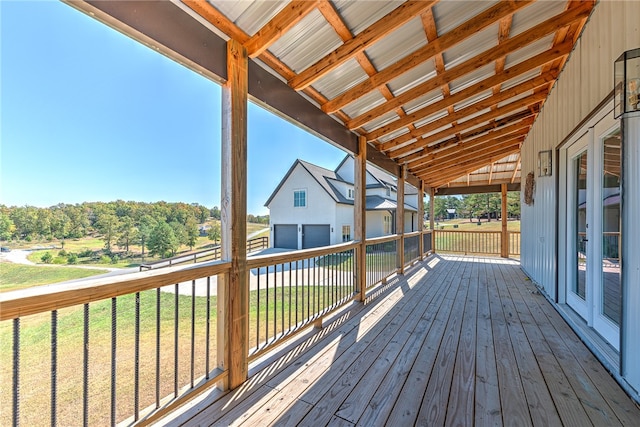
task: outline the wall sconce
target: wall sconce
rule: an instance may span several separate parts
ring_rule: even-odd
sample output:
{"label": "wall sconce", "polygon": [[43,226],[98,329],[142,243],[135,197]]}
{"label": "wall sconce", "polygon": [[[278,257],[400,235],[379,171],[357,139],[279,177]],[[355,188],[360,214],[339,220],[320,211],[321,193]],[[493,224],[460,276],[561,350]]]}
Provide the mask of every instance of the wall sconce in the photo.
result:
{"label": "wall sconce", "polygon": [[332,226],[331,228],[331,232],[332,234],[334,230]]}
{"label": "wall sconce", "polygon": [[538,154],[538,177],[548,176],[552,176],[552,153],[551,149],[546,151],[540,151]]}
{"label": "wall sconce", "polygon": [[298,232],[301,232],[301,227],[298,227]]}
{"label": "wall sconce", "polygon": [[640,112],[640,47],[623,53],[614,63],[614,86],[615,90],[614,101],[614,116],[617,120],[623,114],[635,112]]}

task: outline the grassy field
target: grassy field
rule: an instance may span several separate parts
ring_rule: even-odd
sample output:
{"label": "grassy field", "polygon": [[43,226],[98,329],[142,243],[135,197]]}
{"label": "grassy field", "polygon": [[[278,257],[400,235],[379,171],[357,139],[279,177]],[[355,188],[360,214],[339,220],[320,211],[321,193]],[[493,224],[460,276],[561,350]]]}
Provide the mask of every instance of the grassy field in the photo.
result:
{"label": "grassy field", "polygon": [[[478,220],[474,218],[472,222],[468,219],[453,219],[451,220],[434,222],[436,230],[444,229],[445,230],[474,231],[501,231],[501,221],[491,220],[490,222],[484,219],[480,222],[481,226],[478,226]],[[508,231],[520,231],[520,220],[508,220],[507,225]],[[427,229],[429,225],[427,221],[426,225]],[[459,227],[454,228],[454,224]]]}
{"label": "grassy field", "polygon": [[70,280],[83,278],[107,272],[107,270],[95,270],[67,267],[45,267],[16,264],[5,262],[0,263],[0,292],[5,292],[13,290],[54,283]]}
{"label": "grassy field", "polygon": [[[20,338],[21,348],[20,405],[23,425],[47,425],[50,408],[51,369],[50,318],[49,313],[22,318]],[[257,291],[250,292],[250,348],[269,338],[300,321],[309,313],[323,308],[350,292],[350,287],[328,287],[270,288],[268,297],[263,289],[259,299]],[[60,310],[58,314],[58,388],[58,424],[63,425],[76,425],[82,418],[82,395],[83,337],[83,306]],[[111,300],[106,300],[89,305],[89,425],[105,425],[109,423],[111,378]],[[134,295],[128,295],[117,299],[117,381],[116,386],[117,420],[122,421],[133,414],[134,378]],[[206,350],[206,316],[207,300],[203,297],[178,296],[178,376],[179,388],[190,383],[192,302],[195,302],[195,354],[194,362],[196,378],[204,374]],[[140,381],[140,408],[145,408],[155,402],[156,294],[154,290],[140,293]],[[160,397],[172,394],[174,381],[174,351],[175,293],[160,292],[160,329],[161,333],[160,376]],[[3,322],[0,326],[0,406],[0,425],[10,425],[11,406],[12,338],[11,322]],[[209,351],[211,368],[216,367],[216,296],[210,300],[211,309]]]}

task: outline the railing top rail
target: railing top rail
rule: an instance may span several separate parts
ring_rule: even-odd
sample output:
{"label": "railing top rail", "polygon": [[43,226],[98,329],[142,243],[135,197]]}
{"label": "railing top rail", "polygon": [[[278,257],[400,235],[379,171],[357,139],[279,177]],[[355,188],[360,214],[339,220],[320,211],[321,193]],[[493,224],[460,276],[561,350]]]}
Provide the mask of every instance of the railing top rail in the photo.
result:
{"label": "railing top rail", "polygon": [[419,236],[423,233],[419,231],[415,231],[413,232],[404,233],[403,237],[404,236],[406,238],[410,237]]}
{"label": "railing top rail", "polygon": [[358,243],[353,241],[339,244],[320,248],[315,248],[299,250],[294,250],[280,253],[254,256],[247,258],[247,269],[256,268],[271,265],[297,261],[314,257],[328,255],[353,249],[358,247]]}
{"label": "railing top rail", "polygon": [[84,280],[80,282],[47,286],[39,286],[21,290],[12,291],[0,294],[0,321],[8,320],[24,316],[57,310],[63,308],[97,301],[178,283],[228,272],[230,268],[230,262],[214,261],[195,265],[179,266],[100,278]]}
{"label": "railing top rail", "polygon": [[366,239],[366,244],[369,245],[382,243],[399,240],[400,236],[401,235],[397,235],[393,234],[395,235],[384,236],[375,238]]}
{"label": "railing top rail", "polygon": [[478,234],[501,234],[501,231],[491,230],[493,231],[487,230],[436,230],[437,234],[444,233],[457,233]]}

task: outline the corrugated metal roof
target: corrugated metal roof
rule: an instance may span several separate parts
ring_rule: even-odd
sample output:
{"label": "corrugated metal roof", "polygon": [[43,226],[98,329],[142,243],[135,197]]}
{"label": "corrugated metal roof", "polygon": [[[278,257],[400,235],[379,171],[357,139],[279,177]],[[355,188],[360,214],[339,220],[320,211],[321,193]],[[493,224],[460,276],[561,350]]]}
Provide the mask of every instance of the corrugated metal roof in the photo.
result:
{"label": "corrugated metal roof", "polygon": [[463,76],[450,82],[449,85],[452,94],[463,90],[468,87],[494,75],[495,75],[495,64],[491,63],[493,64],[488,64],[475,70],[474,71]]}
{"label": "corrugated metal roof", "polygon": [[[373,91],[346,106],[343,110],[345,113],[351,117],[356,117],[385,102],[386,102],[386,98],[378,91]],[[387,119],[382,118],[382,122]],[[391,112],[390,114],[396,114]]]}
{"label": "corrugated metal roof", "polygon": [[513,37],[542,22],[562,12],[567,6],[566,2],[560,1],[537,1],[514,14],[510,32],[510,36]]}
{"label": "corrugated metal roof", "polygon": [[411,69],[405,73],[389,82],[388,86],[394,95],[396,96],[407,91],[416,86],[437,76],[436,75],[435,65],[433,61],[426,61]]}
{"label": "corrugated metal roof", "polygon": [[382,70],[386,68],[390,65],[412,53],[427,43],[426,36],[420,18],[418,17],[411,20],[384,38],[365,50],[365,52],[377,70]]}
{"label": "corrugated metal roof", "polygon": [[313,87],[326,97],[331,99],[337,96],[367,79],[368,75],[366,73],[358,63],[356,59],[351,59],[346,62],[314,83]]}
{"label": "corrugated metal roof", "polygon": [[440,0],[433,8],[433,13],[438,32],[438,36],[445,34],[485,10],[495,5],[499,1],[495,0],[478,1]]}
{"label": "corrugated metal roof", "polygon": [[404,111],[411,112],[423,108],[429,105],[444,99],[441,88],[438,88],[404,105]]}
{"label": "corrugated metal roof", "polygon": [[508,55],[505,62],[505,68],[511,67],[549,49],[553,46],[554,34],[551,34],[539,40],[538,40],[523,48],[518,50],[513,53]]}
{"label": "corrugated metal roof", "polygon": [[404,1],[393,0],[375,1],[334,0],[332,3],[341,16],[347,26],[353,35],[357,35],[365,29],[401,5]]}
{"label": "corrugated metal roof", "polygon": [[444,52],[443,56],[445,63],[445,67],[447,70],[463,62],[473,58],[498,45],[497,35],[499,30],[499,25],[496,23],[475,34],[471,37],[454,46],[450,49]]}
{"label": "corrugated metal roof", "polygon": [[214,6],[245,32],[251,36],[253,35],[283,9],[290,2],[286,1],[258,1],[240,0],[238,1],[229,1],[215,2]]}

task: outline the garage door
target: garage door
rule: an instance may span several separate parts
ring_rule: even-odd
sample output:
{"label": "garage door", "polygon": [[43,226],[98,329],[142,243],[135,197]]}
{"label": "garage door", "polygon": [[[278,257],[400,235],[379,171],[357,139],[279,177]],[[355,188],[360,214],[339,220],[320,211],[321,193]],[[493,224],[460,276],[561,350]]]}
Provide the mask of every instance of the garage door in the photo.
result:
{"label": "garage door", "polygon": [[330,246],[330,225],[303,225],[302,228],[303,235],[302,238],[302,248],[304,249],[325,246]]}
{"label": "garage door", "polygon": [[298,249],[298,242],[297,225],[274,225],[274,248]]}

